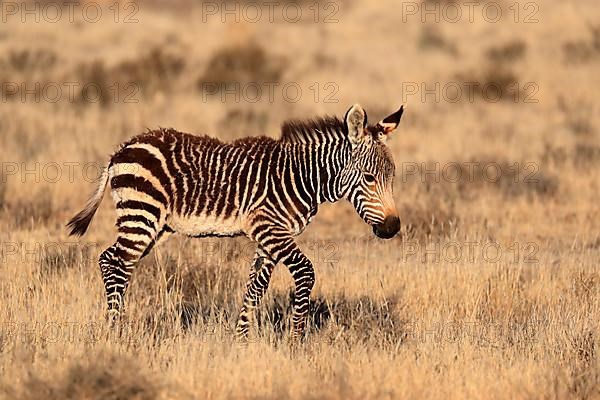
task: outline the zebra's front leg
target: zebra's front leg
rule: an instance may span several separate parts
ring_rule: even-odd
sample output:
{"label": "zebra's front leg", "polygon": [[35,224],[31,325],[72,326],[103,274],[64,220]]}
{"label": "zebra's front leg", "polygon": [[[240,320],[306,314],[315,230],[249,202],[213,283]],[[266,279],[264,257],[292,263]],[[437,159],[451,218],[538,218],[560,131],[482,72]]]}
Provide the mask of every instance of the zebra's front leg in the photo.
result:
{"label": "zebra's front leg", "polygon": [[293,307],[292,328],[292,340],[296,341],[302,338],[304,334],[309,308],[309,301],[311,292],[315,282],[315,274],[313,266],[309,259],[301,251],[291,237],[287,236],[273,236],[263,241],[263,248],[266,253],[270,255],[271,259],[277,261],[282,261],[289,270],[294,280],[295,286],[295,294]]}
{"label": "zebra's front leg", "polygon": [[247,341],[249,328],[254,316],[255,308],[259,305],[262,298],[268,287],[273,269],[275,265],[274,261],[267,255],[262,250],[259,245],[251,266],[250,278],[247,284],[246,292],[244,296],[243,303],[236,326],[236,335],[239,341]]}

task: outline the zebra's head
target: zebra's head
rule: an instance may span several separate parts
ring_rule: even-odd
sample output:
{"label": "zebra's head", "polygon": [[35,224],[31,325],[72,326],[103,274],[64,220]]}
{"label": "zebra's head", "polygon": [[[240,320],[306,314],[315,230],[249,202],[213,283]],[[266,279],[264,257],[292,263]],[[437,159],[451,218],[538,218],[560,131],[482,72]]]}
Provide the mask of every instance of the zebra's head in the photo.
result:
{"label": "zebra's head", "polygon": [[395,174],[395,166],[391,151],[386,144],[386,140],[389,134],[397,128],[403,112],[403,106],[396,112],[374,125],[368,125],[366,112],[360,105],[356,104],[348,110],[344,119],[352,149],[351,159],[344,171],[343,179],[346,197],[353,205],[360,217],[367,223],[373,227],[374,234],[381,238],[390,239],[400,230],[400,221],[393,197],[393,182]]}

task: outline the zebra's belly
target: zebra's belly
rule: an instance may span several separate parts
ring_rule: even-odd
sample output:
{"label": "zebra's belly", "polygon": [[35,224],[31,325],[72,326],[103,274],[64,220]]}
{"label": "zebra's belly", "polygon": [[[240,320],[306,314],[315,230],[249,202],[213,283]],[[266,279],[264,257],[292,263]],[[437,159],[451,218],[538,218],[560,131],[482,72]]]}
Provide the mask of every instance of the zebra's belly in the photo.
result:
{"label": "zebra's belly", "polygon": [[167,222],[168,226],[179,233],[191,236],[235,236],[243,233],[242,225],[239,218],[219,218],[212,216],[185,216],[173,215]]}

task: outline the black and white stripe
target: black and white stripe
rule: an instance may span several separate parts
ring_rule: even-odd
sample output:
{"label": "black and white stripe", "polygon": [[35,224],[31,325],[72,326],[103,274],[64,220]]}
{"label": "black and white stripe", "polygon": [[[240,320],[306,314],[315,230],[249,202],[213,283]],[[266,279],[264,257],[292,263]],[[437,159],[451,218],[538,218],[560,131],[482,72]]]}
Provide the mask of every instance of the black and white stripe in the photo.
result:
{"label": "black and white stripe", "polygon": [[107,295],[109,316],[118,317],[123,308],[125,292],[136,264],[159,240],[176,232],[196,237],[246,235],[258,244],[237,327],[238,336],[247,337],[250,318],[268,286],[273,267],[280,262],[288,268],[294,280],[296,291],[293,320],[293,337],[303,335],[310,295],[315,279],[313,265],[295,244],[293,237],[301,233],[316,213],[320,204],[346,198],[352,203],[360,216],[371,226],[379,237],[391,238],[399,231],[399,221],[392,197],[394,161],[384,140],[398,126],[403,108],[373,126],[367,125],[366,112],[356,104],[347,113],[345,119],[327,118],[306,122],[287,122],[282,128],[282,137],[278,140],[262,137],[248,138],[226,143],[213,138],[182,133],[171,129],[161,129],[138,135],[123,145],[112,157],[102,176],[99,186],[82,211],[68,223],[72,235],[84,235],[108,185],[116,203],[118,236],[114,244],[100,255],[99,262]]}

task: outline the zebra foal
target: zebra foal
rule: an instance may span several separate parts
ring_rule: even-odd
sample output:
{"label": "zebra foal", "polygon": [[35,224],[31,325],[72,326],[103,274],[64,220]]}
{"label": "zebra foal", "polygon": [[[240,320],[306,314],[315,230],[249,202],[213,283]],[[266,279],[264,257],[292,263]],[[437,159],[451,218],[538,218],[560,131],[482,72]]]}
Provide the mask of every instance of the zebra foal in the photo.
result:
{"label": "zebra foal", "polygon": [[176,232],[195,237],[245,235],[258,244],[236,328],[236,333],[241,340],[247,337],[251,318],[268,286],[273,269],[280,261],[288,268],[295,282],[292,337],[297,339],[303,335],[309,306],[309,297],[315,281],[313,265],[297,246],[293,238],[301,233],[324,202],[334,202],[344,198],[350,201],[361,218],[372,227],[378,237],[391,238],[400,230],[400,220],[393,200],[392,189],[395,167],[391,152],[385,143],[388,136],[399,124],[404,107],[374,125],[367,125],[367,113],[357,104],[349,109],[343,120],[331,117],[302,122],[296,121],[284,123],[279,140],[263,137],[246,138],[228,143],[206,136],[198,136],[167,129],[154,130],[134,137],[123,145],[111,158],[101,177],[99,185],[83,210],[69,221],[70,234],[81,236],[86,232],[109,184],[116,205],[118,236],[115,242],[100,255],[99,263],[107,297],[109,318],[117,318],[123,309],[125,293],[135,266],[158,241]]}

